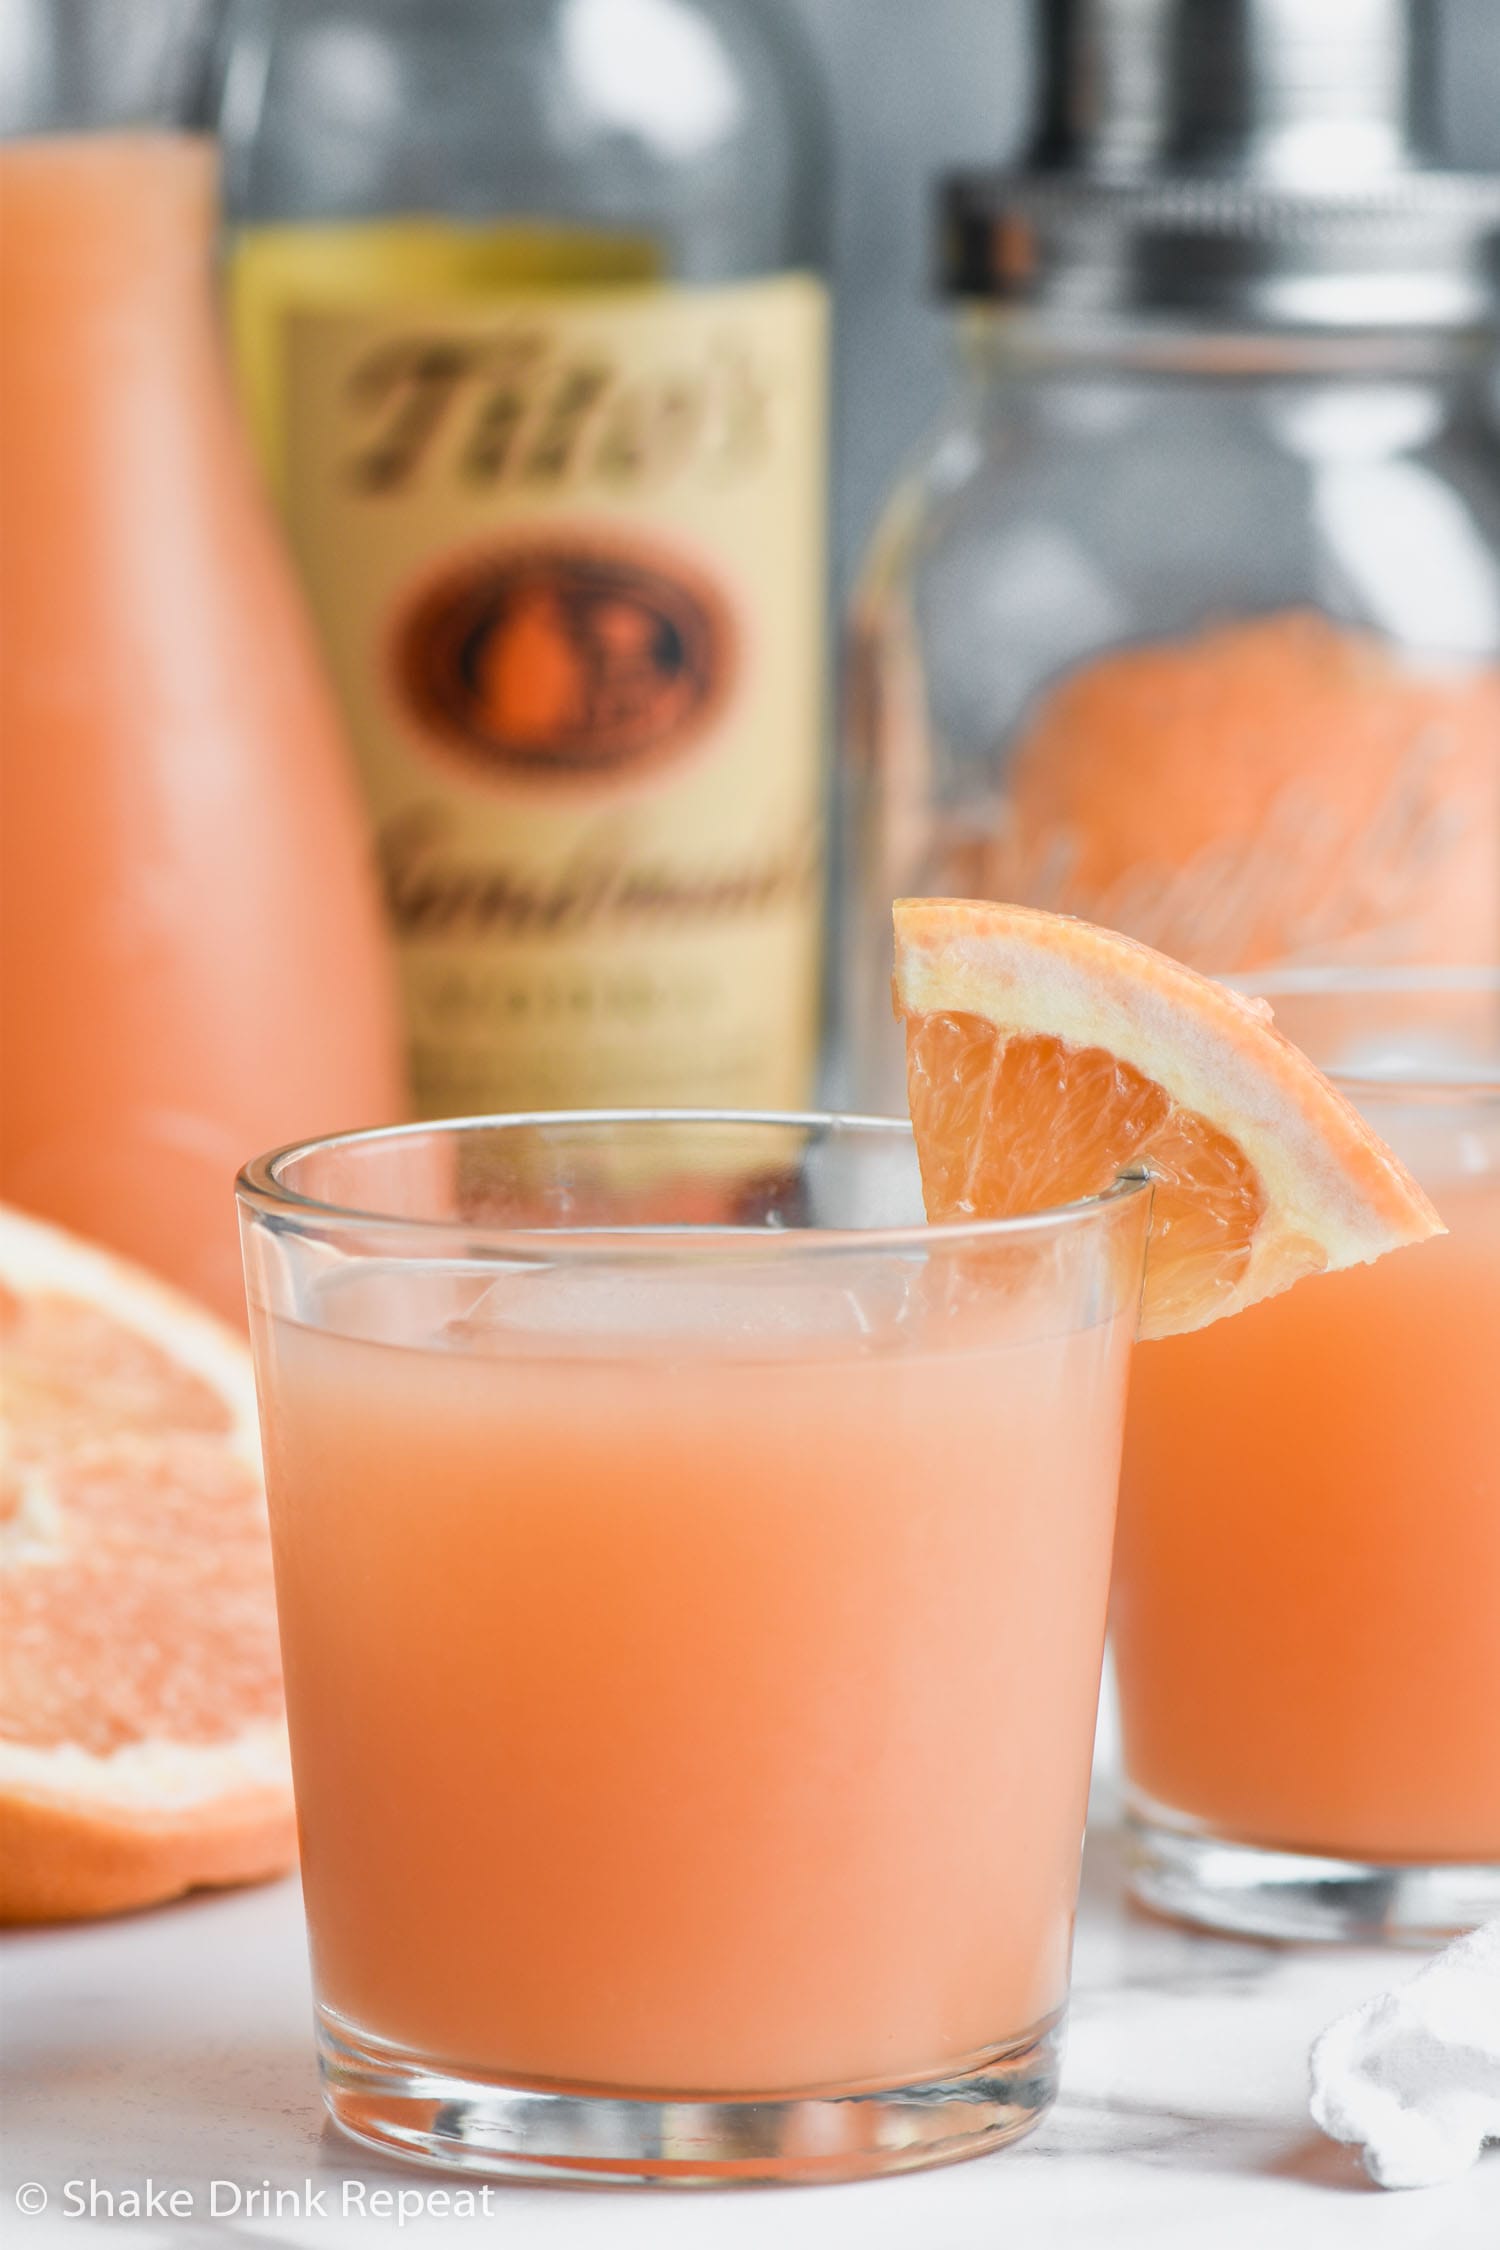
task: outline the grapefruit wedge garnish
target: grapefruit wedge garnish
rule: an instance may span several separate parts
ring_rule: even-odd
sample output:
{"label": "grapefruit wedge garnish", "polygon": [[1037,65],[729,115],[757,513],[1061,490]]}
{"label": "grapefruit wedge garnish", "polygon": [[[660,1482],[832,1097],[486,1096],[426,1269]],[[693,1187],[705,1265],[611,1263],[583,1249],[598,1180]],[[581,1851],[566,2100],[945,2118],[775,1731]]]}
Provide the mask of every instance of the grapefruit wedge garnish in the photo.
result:
{"label": "grapefruit wedge garnish", "polygon": [[1042,1209],[1102,1191],[1123,1171],[1147,1168],[1157,1181],[1141,1334],[1148,1338],[1196,1329],[1286,1288],[1306,1275],[1369,1261],[1444,1230],[1427,1197],[1344,1097],[1275,1027],[1270,1010],[1132,940],[1065,916],[993,903],[927,899],[897,902],[895,997],[907,1031],[909,1096],[929,1219],[995,1218]]}
{"label": "grapefruit wedge garnish", "polygon": [[239,1338],[189,1301],[114,1257],[0,1206],[0,1835],[0,1920],[62,1919],[144,1905],[197,1886],[261,1878],[291,1865],[295,1844],[266,1520],[248,1355]]}

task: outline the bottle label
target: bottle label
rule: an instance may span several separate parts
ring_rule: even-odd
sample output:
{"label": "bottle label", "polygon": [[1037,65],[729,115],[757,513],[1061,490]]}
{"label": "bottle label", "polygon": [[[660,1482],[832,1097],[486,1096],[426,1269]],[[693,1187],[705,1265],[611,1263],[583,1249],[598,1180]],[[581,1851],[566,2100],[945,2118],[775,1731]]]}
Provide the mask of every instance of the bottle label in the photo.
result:
{"label": "bottle label", "polygon": [[818,281],[794,275],[719,289],[539,287],[401,303],[292,303],[285,312],[278,448],[286,514],[362,762],[404,975],[418,1104],[427,1115],[521,1108],[665,1104],[784,1107],[806,1102],[815,1058],[821,896],[826,298]]}

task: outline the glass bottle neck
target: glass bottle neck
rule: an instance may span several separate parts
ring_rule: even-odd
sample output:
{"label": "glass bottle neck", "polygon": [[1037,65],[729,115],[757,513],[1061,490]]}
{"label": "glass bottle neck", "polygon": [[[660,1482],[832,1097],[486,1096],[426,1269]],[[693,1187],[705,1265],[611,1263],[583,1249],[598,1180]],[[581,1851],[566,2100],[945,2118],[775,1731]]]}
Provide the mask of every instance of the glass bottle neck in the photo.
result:
{"label": "glass bottle neck", "polygon": [[208,61],[223,16],[223,0],[6,0],[6,67],[0,85],[0,133],[9,138],[94,132],[159,131],[190,127],[201,122]]}

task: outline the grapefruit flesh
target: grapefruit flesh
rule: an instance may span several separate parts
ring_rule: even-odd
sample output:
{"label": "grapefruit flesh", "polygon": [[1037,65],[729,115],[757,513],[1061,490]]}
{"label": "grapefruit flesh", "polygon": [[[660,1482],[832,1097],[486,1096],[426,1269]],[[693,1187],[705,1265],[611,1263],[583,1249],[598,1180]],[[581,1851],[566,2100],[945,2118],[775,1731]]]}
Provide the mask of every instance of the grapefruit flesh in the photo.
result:
{"label": "grapefruit flesh", "polygon": [[1147,1169],[1157,1181],[1141,1334],[1145,1338],[1196,1329],[1285,1288],[1306,1275],[1365,1262],[1444,1230],[1427,1197],[1344,1097],[1276,1028],[1268,1009],[1127,938],[1062,915],[986,902],[928,899],[897,902],[895,999],[907,1031],[909,1097],[930,1220],[993,1219],[1039,1210],[1101,1192],[1124,1170]]}
{"label": "grapefruit flesh", "polygon": [[260,1480],[248,1356],[237,1337],[194,1305],[132,1267],[57,1230],[0,1207],[0,1869],[0,1920],[65,1919],[144,1905],[198,1886],[267,1877],[292,1863],[295,1845],[264,1499]]}

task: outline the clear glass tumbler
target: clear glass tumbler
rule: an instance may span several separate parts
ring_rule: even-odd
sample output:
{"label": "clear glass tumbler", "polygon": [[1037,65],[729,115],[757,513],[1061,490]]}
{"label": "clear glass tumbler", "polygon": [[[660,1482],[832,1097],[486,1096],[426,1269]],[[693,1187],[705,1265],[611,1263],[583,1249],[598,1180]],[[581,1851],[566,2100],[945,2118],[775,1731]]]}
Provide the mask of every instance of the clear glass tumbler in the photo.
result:
{"label": "clear glass tumbler", "polygon": [[325,2096],[336,2122],[361,2141],[478,2171],[664,2181],[851,2178],[983,2152],[1028,2130],[1054,2099],[1099,1678],[1126,1386],[1149,1224],[1145,1181],[1023,1221],[926,1228],[909,1127],[818,1117],[592,1114],[435,1125],[315,1142],[251,1164],[240,1185]]}
{"label": "clear glass tumbler", "polygon": [[1446,1237],[1297,1289],[1208,1330],[1145,1347],[1132,1376],[1113,1614],[1137,1896],[1152,1906],[1211,1926],[1285,1937],[1435,1939],[1500,1913],[1500,1166],[1500,969],[1468,972],[1309,972],[1262,985],[1284,1029],[1319,1061],[1425,1186],[1450,1230]]}

